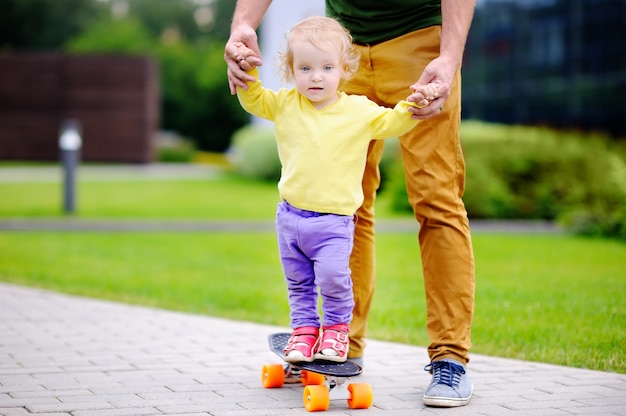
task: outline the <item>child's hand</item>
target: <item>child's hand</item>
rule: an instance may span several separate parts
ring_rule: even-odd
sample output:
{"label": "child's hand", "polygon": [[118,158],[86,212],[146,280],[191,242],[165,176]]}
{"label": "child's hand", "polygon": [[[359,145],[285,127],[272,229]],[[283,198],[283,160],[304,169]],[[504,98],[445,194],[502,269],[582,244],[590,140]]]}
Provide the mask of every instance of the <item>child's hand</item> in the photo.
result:
{"label": "child's hand", "polygon": [[411,99],[407,99],[408,101],[413,103],[413,105],[419,109],[425,108],[429,103],[429,102],[425,97],[425,95],[421,92],[416,91],[408,98],[412,98]]}
{"label": "child's hand", "polygon": [[227,52],[232,59],[239,64],[240,68],[246,71],[250,70],[257,66],[259,62],[259,60],[254,51],[241,42],[234,42],[228,46],[228,50]]}
{"label": "child's hand", "polygon": [[414,103],[417,108],[424,108],[427,106],[435,99],[439,96],[438,87],[438,82],[433,82],[426,85],[420,85],[416,87],[414,91],[409,97],[407,101]]}

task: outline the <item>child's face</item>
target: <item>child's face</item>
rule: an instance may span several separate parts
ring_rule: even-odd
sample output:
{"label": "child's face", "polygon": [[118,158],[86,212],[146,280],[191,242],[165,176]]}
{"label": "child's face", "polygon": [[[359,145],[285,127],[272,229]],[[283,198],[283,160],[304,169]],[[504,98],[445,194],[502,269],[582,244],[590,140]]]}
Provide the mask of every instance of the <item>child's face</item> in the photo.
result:
{"label": "child's face", "polygon": [[337,90],[343,75],[343,70],[338,53],[332,48],[324,50],[318,48],[308,41],[295,42],[292,47],[293,55],[293,69],[295,82],[297,90],[304,96],[310,100],[315,107],[319,109],[334,102],[337,98]]}

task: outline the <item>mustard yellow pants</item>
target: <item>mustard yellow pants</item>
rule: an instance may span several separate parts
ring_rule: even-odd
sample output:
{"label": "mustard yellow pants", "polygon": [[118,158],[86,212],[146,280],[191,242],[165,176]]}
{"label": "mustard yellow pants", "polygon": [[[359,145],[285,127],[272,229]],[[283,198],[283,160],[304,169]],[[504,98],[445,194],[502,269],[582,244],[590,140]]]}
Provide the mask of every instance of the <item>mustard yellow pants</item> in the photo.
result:
{"label": "mustard yellow pants", "polygon": [[[473,252],[467,215],[462,199],[464,189],[465,165],[459,138],[460,112],[460,72],[458,72],[441,114],[421,122],[411,131],[400,138],[408,197],[416,218],[420,225],[419,242],[422,261],[426,296],[427,328],[431,343],[427,349],[432,362],[451,357],[465,364],[469,361],[468,352],[471,346],[471,325],[473,316],[475,281]],[[439,55],[440,25],[410,33],[374,46],[357,45],[361,55],[360,67],[354,78],[341,86],[346,93],[365,95],[381,105],[391,107],[411,93],[409,86],[416,82],[427,64]],[[351,262],[355,307],[351,324],[350,358],[363,356],[368,317],[375,289],[375,250],[374,205],[376,193],[380,180],[378,165],[382,156],[384,141],[371,141],[363,182],[365,201],[359,210]]]}

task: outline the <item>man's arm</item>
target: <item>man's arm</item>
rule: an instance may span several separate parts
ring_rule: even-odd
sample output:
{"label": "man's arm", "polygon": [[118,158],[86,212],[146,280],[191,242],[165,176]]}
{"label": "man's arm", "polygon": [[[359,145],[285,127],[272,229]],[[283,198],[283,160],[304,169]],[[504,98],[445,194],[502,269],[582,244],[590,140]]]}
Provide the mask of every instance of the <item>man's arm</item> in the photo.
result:
{"label": "man's arm", "polygon": [[[262,20],[272,0],[238,0],[235,9],[231,26],[231,33],[225,47],[224,58],[228,66],[227,72],[231,94],[235,94],[237,86],[247,88],[246,81],[254,81],[254,78],[244,72],[253,68],[253,67],[262,65],[262,61],[256,31]],[[244,58],[237,52],[241,50],[241,44],[250,49],[254,54]]]}
{"label": "man's arm", "polygon": [[423,109],[411,109],[417,119],[425,119],[440,113],[440,109],[449,95],[451,86],[456,72],[462,63],[464,50],[474,13],[475,0],[441,0],[442,22],[440,50],[440,56],[429,63],[416,84],[410,87],[414,90],[417,85],[423,85],[433,82],[439,82],[439,96]]}
{"label": "man's arm", "polygon": [[238,0],[235,9],[231,25],[231,32],[241,26],[248,26],[254,29],[258,28],[272,0]]}
{"label": "man's arm", "polygon": [[440,56],[450,61],[453,66],[455,72],[461,65],[466,42],[473,17],[475,6],[475,0],[441,0],[442,22],[442,26]]}

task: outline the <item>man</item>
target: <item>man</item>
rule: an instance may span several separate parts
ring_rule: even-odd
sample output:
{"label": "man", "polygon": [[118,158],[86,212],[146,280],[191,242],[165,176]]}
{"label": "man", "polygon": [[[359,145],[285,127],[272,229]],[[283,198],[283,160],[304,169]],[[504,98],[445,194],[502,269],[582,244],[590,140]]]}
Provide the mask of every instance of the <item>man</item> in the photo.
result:
{"label": "man", "polygon": [[[459,138],[460,116],[460,67],[475,4],[475,0],[397,0],[386,2],[371,0],[326,0],[326,13],[343,23],[352,35],[361,55],[360,67],[355,76],[340,88],[347,93],[364,95],[381,105],[392,107],[414,90],[416,86],[436,82],[440,85],[437,96],[424,108],[411,110],[416,118],[424,121],[400,139],[409,201],[420,224],[419,238],[423,268],[427,305],[427,330],[432,343],[427,347],[431,362],[425,369],[433,374],[432,382],[425,390],[423,401],[427,406],[454,407],[468,404],[472,394],[472,385],[466,372],[471,344],[471,325],[474,309],[474,258],[467,215],[461,198],[464,190],[465,166]],[[355,306],[350,335],[350,358],[362,364],[367,321],[375,286],[374,203],[380,180],[378,166],[383,152],[383,143],[374,141],[370,145],[363,181],[365,200],[358,213],[351,263]],[[238,86],[245,87],[245,81],[250,79],[244,71],[262,63],[255,32],[272,0],[238,0],[225,53],[231,92]],[[238,41],[254,50],[254,55],[242,59],[231,52]]]}

